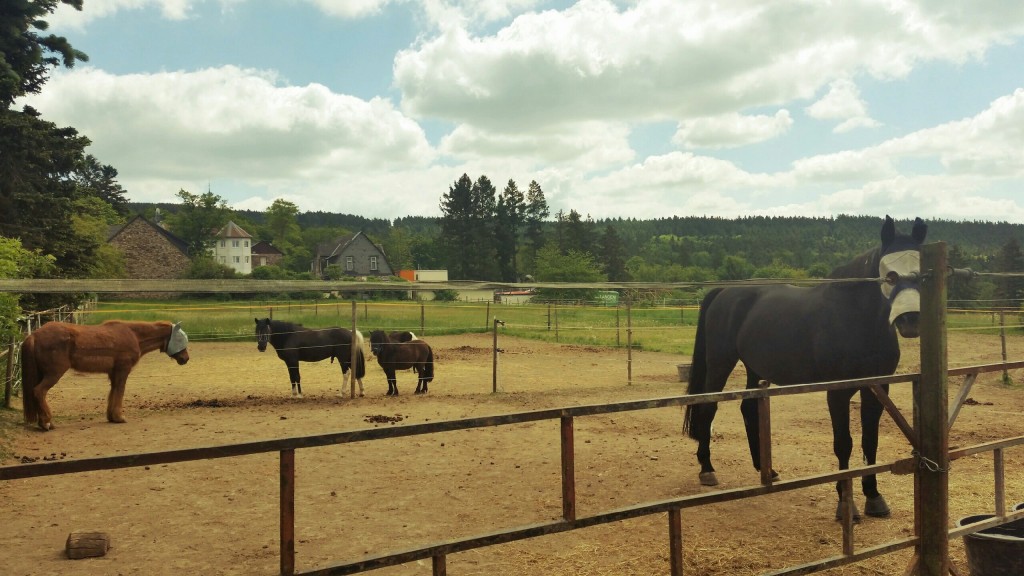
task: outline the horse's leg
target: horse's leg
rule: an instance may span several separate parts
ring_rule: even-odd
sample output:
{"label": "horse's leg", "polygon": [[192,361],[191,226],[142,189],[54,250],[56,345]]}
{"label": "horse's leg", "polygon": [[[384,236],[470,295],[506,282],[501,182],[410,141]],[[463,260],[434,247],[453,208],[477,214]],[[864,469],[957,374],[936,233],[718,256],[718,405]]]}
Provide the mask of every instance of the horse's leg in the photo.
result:
{"label": "horse's leg", "polygon": [[[741,412],[743,417],[749,449],[754,468],[759,471],[761,467],[759,409],[759,403],[757,399],[749,398],[741,401]],[[760,376],[747,367],[747,390],[759,388],[761,380]],[[778,479],[778,475],[773,468],[771,472],[772,479]]]}
{"label": "horse's leg", "polygon": [[[717,486],[718,482],[711,459],[710,445],[713,421],[716,415],[718,407],[718,403],[704,403],[693,406],[691,426],[691,437],[698,441],[697,458],[701,466],[699,478],[701,484],[707,486]],[[738,357],[733,356],[724,360],[719,359],[715,362],[709,357],[706,379],[705,393],[719,392],[723,390],[730,374],[738,361]]]}
{"label": "horse's leg", "polygon": [[[875,395],[868,388],[861,389],[861,410],[862,448],[866,465],[874,465],[876,461],[880,420],[885,408]],[[864,514],[874,517],[890,517],[891,511],[884,498],[878,491],[876,474],[862,476],[862,489],[866,499]],[[888,394],[888,384],[882,386],[883,390]]]}
{"label": "horse's leg", "polygon": [[298,359],[293,362],[295,363],[289,363],[288,366],[289,375],[291,384],[293,397],[301,398],[302,396]]}
{"label": "horse's leg", "polygon": [[[342,386],[339,392],[339,396],[344,397],[345,391],[348,387],[349,379],[349,372],[348,367],[345,362],[339,361],[340,366],[343,376],[343,381]],[[354,369],[352,372],[354,378]]]}
{"label": "horse's leg", "polygon": [[[850,431],[850,401],[856,390],[837,390],[827,392],[827,400],[833,431],[833,449],[838,460],[839,470],[848,470],[853,447],[853,443]],[[836,487],[840,502],[836,510],[836,518],[841,520],[842,502],[841,482],[837,482]],[[860,520],[860,514],[854,505],[854,520]]]}
{"label": "horse's leg", "polygon": [[53,387],[66,372],[67,367],[55,374],[44,374],[32,392],[34,394],[39,406],[39,413],[37,419],[37,424],[44,432],[55,428],[52,422],[52,413],[46,398],[49,389]]}
{"label": "horse's leg", "polygon": [[108,396],[107,411],[106,415],[108,422],[115,423],[125,423],[126,421],[123,416],[123,401],[127,378],[132,367],[124,368],[119,366],[115,366],[109,375],[111,387]]}
{"label": "horse's leg", "polygon": [[426,389],[424,381],[423,370],[418,366],[414,366],[413,370],[417,377],[417,387],[414,394],[421,394],[426,392]]}

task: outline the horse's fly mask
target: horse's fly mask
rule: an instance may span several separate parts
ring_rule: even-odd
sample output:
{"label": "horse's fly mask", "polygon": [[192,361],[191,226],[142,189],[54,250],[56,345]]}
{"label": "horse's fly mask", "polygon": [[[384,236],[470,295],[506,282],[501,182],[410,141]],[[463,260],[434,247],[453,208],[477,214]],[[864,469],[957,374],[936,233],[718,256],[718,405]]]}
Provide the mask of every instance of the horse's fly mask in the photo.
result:
{"label": "horse's fly mask", "polygon": [[905,313],[920,311],[920,294],[917,287],[916,280],[920,270],[920,254],[918,250],[907,250],[887,254],[880,259],[879,272],[882,278],[887,280],[881,283],[882,293],[890,303],[891,307],[889,319],[891,325],[897,317]]}
{"label": "horse's fly mask", "polygon": [[188,338],[184,330],[180,328],[180,322],[173,324],[166,348],[166,354],[172,357],[187,348]]}

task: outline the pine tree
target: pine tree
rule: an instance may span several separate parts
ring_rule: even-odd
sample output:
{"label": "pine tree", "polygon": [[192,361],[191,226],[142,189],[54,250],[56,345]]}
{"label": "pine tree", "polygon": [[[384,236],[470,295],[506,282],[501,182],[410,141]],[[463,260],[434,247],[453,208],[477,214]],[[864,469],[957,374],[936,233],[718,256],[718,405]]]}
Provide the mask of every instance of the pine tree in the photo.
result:
{"label": "pine tree", "polygon": [[449,189],[448,193],[442,196],[440,206],[442,215],[441,224],[440,242],[447,259],[450,279],[471,279],[471,272],[468,247],[472,245],[473,213],[473,183],[467,174],[463,174]]}
{"label": "pine tree", "polygon": [[[996,258],[996,270],[1003,273],[1016,274],[1024,273],[1024,253],[1021,249],[1021,245],[1016,238],[1011,237],[1002,247]],[[1018,276],[1007,276],[1000,279],[997,285],[997,297],[1001,300],[1000,304],[1002,307],[1016,309],[1020,308],[1020,300],[1024,295],[1024,277]]]}
{"label": "pine tree", "polygon": [[629,280],[629,275],[626,270],[625,261],[625,255],[623,249],[622,242],[614,226],[609,224],[606,228],[601,240],[601,251],[600,258],[609,281],[614,282],[623,282]]}
{"label": "pine tree", "polygon": [[495,229],[496,249],[501,277],[502,281],[513,282],[518,281],[518,270],[517,255],[519,244],[519,239],[525,219],[526,205],[524,195],[518,188],[514,180],[510,179],[498,199],[496,209]]}
{"label": "pine tree", "polygon": [[525,260],[530,263],[531,267],[536,259],[538,251],[542,248],[545,242],[544,229],[544,223],[550,214],[543,190],[535,180],[530,182],[526,196],[526,203],[524,215],[525,233]]}

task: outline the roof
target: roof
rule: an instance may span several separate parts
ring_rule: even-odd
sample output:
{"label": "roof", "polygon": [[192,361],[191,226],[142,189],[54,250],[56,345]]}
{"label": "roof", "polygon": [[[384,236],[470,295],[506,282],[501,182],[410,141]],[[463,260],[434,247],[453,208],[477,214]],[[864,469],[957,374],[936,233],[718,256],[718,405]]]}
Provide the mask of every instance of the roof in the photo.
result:
{"label": "roof", "polygon": [[269,242],[265,241],[261,241],[252,245],[251,250],[251,254],[279,254],[283,255],[283,252],[274,246]]}
{"label": "roof", "polygon": [[111,242],[124,230],[137,220],[141,220],[141,222],[150,227],[166,239],[183,253],[188,255],[188,246],[187,242],[160,226],[156,224],[139,214],[135,216],[122,225],[113,226],[108,229],[108,234],[107,243]]}
{"label": "roof", "polygon": [[329,242],[322,243],[317,246],[316,255],[319,257],[331,258],[340,252],[361,234],[361,231],[345,236],[339,237]]}
{"label": "roof", "polygon": [[229,221],[226,225],[216,232],[214,235],[218,237],[231,238],[252,238],[252,236],[247,232],[232,221]]}

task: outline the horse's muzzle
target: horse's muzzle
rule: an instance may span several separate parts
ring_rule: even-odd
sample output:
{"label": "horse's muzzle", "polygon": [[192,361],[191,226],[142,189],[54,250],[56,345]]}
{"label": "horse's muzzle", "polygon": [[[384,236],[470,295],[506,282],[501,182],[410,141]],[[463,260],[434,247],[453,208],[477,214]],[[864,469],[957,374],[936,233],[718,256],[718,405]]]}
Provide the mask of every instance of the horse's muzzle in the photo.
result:
{"label": "horse's muzzle", "polygon": [[258,341],[258,351],[261,352],[265,352],[267,346],[266,342],[262,341]]}
{"label": "horse's muzzle", "polygon": [[182,365],[186,364],[189,360],[189,355],[186,349],[182,351],[175,355],[174,358],[178,364],[178,365]]}
{"label": "horse's muzzle", "polygon": [[894,323],[900,335],[905,338],[915,338],[919,337],[919,312],[906,312],[896,317]]}

